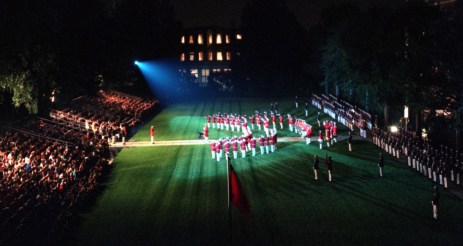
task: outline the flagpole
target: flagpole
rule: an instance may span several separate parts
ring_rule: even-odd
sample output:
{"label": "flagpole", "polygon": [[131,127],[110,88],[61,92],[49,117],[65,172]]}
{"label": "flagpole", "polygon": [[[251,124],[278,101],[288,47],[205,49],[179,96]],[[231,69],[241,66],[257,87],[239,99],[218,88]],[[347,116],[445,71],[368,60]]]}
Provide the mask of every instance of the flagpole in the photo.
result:
{"label": "flagpole", "polygon": [[232,237],[232,223],[231,204],[231,188],[230,181],[231,183],[230,176],[230,158],[229,154],[226,154],[227,172],[227,186],[228,210],[228,215],[229,225],[230,241],[231,243]]}

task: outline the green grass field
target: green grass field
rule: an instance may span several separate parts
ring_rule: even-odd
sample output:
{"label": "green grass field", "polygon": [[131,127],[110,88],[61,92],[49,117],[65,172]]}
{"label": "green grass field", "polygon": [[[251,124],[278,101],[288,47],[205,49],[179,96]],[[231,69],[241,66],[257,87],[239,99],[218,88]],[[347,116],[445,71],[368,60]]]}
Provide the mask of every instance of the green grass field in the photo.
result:
{"label": "green grass field", "polygon": [[[328,149],[319,150],[316,142],[309,146],[301,142],[279,143],[278,150],[271,154],[232,160],[251,206],[251,213],[247,218],[232,206],[232,229],[230,234],[227,207],[226,168],[225,159],[219,163],[211,158],[210,150],[207,145],[127,148],[121,151],[116,160],[101,193],[89,209],[81,213],[79,225],[70,237],[70,241],[82,245],[307,245],[461,245],[463,238],[463,202],[446,191],[441,191],[441,214],[438,223],[432,219],[431,201],[433,183],[386,154],[384,179],[379,177],[377,168],[378,148],[366,141],[354,142],[354,153],[347,152],[347,144],[343,141]],[[250,115],[255,110],[264,111],[268,108],[269,100],[216,100],[168,106],[134,136],[131,140],[148,141],[150,124],[156,125],[156,140],[194,139],[204,124],[206,115],[219,112],[233,112]],[[323,164],[325,154],[332,155],[334,162],[334,182],[328,182],[326,168],[321,166],[320,180],[314,180],[311,159],[314,154],[321,155]],[[279,101],[281,112],[303,115],[303,104],[297,112],[290,101]],[[229,136],[231,132],[221,132],[211,129],[210,139]],[[308,123],[316,127],[316,111],[312,107]],[[284,129],[278,133],[283,136],[296,136]],[[342,128],[339,134],[345,134],[346,129]]]}

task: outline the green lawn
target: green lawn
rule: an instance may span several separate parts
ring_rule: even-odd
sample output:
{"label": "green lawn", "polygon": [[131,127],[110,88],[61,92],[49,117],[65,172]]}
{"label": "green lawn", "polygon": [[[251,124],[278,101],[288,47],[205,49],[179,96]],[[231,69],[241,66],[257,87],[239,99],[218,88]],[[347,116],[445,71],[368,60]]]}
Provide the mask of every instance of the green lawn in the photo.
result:
{"label": "green lawn", "polygon": [[[280,143],[277,152],[267,155],[231,160],[251,204],[251,215],[245,218],[236,208],[232,207],[232,244],[228,225],[225,160],[219,163],[212,159],[208,145],[132,148],[122,150],[116,159],[111,173],[101,193],[88,211],[82,212],[80,225],[70,237],[70,241],[83,245],[138,245],[142,244],[161,245],[341,245],[461,245],[463,226],[463,202],[444,190],[441,194],[441,215],[439,223],[433,220],[431,207],[432,183],[403,164],[386,155],[385,168],[385,178],[379,178],[376,162],[379,149],[366,141],[354,142],[354,153],[349,153],[345,142],[341,142],[329,149],[319,150],[315,142],[308,146],[303,143]],[[181,139],[194,139],[206,120],[202,116],[218,112],[233,112],[250,115],[254,110],[265,111],[268,107],[268,101],[260,100],[217,100],[183,105],[172,105],[166,108],[131,139],[149,140],[148,127],[155,122],[158,140]],[[333,156],[334,164],[334,182],[328,183],[326,170],[323,164],[319,181],[314,180],[311,159],[314,153],[322,156],[322,164],[326,153]],[[292,109],[292,103],[281,101],[280,111],[302,114],[304,108]],[[230,136],[230,132],[211,130],[211,138]],[[315,111],[312,107],[308,122],[315,126]],[[286,129],[280,135],[293,136]]]}

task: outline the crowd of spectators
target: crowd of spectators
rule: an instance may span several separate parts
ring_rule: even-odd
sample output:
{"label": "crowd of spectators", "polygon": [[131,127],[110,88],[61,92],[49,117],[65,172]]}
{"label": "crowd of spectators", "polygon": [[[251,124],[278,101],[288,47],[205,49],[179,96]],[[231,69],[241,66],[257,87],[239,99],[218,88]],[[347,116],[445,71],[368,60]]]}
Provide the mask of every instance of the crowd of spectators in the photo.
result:
{"label": "crowd of spectators", "polygon": [[153,113],[158,103],[158,100],[149,100],[114,91],[105,92],[100,90],[98,97],[83,96],[74,99],[71,107],[59,109],[55,109],[50,112],[50,116],[60,122],[67,124],[71,124],[79,129],[82,129],[88,133],[92,133],[99,136],[103,139],[108,139],[109,143],[113,144],[117,141],[125,141],[125,137],[133,127],[140,123],[145,116]]}
{"label": "crowd of spectators", "polygon": [[[8,127],[0,130],[0,243],[14,234],[30,230],[29,226],[45,210],[51,212],[52,216],[58,217],[60,212],[73,205],[96,187],[105,169],[111,161],[110,143],[114,143],[117,134],[124,138],[127,132],[126,125],[133,126],[139,122],[142,115],[153,111],[158,101],[146,100],[116,92],[101,92],[98,98],[85,97],[85,102],[81,101],[66,108],[50,110],[51,119],[37,118],[31,118],[12,124]],[[98,111],[88,110],[86,103],[94,104]]]}

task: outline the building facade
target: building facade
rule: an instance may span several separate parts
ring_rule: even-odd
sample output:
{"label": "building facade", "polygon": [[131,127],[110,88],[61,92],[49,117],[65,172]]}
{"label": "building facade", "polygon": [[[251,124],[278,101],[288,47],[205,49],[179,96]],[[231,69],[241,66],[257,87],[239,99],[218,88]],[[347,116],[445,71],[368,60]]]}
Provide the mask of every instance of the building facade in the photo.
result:
{"label": "building facade", "polygon": [[179,67],[180,79],[193,81],[201,86],[205,86],[209,83],[214,82],[220,83],[220,81],[211,81],[211,77],[221,77],[216,75],[222,75],[231,72],[230,64],[236,57],[240,55],[239,49],[239,45],[243,37],[236,29],[232,28],[208,27],[195,28],[185,29],[179,40],[180,45],[179,54]]}

